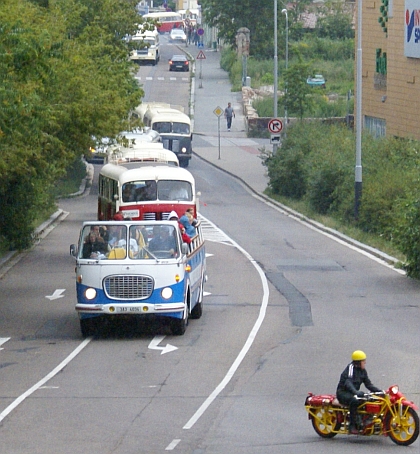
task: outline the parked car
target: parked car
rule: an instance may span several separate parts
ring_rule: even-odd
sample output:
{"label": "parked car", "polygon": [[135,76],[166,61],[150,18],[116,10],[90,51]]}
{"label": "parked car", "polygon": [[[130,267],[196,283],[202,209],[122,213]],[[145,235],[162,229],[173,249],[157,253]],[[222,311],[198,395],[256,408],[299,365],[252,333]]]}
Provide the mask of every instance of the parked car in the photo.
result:
{"label": "parked car", "polygon": [[169,36],[169,40],[172,42],[181,42],[185,43],[187,39],[186,35],[183,29],[175,28],[171,30]]}
{"label": "parked car", "polygon": [[307,79],[307,84],[311,86],[312,87],[317,87],[326,88],[326,81],[323,76],[324,75],[317,74],[313,76],[309,76]]}
{"label": "parked car", "polygon": [[173,56],[169,61],[169,71],[178,71],[176,70],[188,72],[189,70],[189,62],[188,58],[184,55],[173,55]]}

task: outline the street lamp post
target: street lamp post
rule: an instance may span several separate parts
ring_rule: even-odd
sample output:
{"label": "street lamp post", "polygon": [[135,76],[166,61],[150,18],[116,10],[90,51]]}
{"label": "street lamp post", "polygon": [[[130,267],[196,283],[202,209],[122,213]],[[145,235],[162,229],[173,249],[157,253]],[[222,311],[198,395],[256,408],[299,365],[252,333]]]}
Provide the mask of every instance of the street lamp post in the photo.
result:
{"label": "street lamp post", "polygon": [[[288,13],[287,9],[283,9],[281,13],[285,14],[286,20],[286,53],[285,66],[287,72],[288,66],[288,53],[289,55],[288,46],[288,17]],[[284,104],[284,122],[285,122],[284,127],[286,130],[288,121],[287,100],[287,97]],[[285,82],[285,95],[287,95],[287,82]]]}
{"label": "street lamp post", "polygon": [[[278,53],[277,46],[278,48],[277,39],[277,8],[278,10],[277,4],[277,0],[274,0],[274,88],[274,118],[277,118],[278,112],[278,73]],[[278,145],[275,142],[273,145],[273,155],[277,152]]]}
{"label": "street lamp post", "polygon": [[361,142],[362,126],[362,0],[358,0],[357,35],[356,78],[356,153],[355,176],[355,205],[354,210],[355,218],[357,221],[359,214],[359,210],[362,193],[362,164],[361,160],[362,156]]}

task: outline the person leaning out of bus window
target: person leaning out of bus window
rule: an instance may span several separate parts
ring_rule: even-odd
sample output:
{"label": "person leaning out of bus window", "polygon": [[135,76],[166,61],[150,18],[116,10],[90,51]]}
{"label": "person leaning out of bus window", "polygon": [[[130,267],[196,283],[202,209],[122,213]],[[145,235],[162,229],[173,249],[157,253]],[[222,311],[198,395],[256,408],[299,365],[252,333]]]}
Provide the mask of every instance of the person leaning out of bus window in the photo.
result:
{"label": "person leaning out of bus window", "polygon": [[180,224],[184,227],[185,230],[187,235],[191,238],[193,238],[196,234],[196,230],[194,226],[193,225],[194,220],[193,216],[190,212],[186,211],[186,212],[179,220]]}
{"label": "person leaning out of bus window", "polygon": [[168,219],[168,220],[177,222],[181,233],[182,239],[182,241],[188,244],[190,244],[191,240],[191,238],[187,233],[185,228],[181,222],[176,212],[174,211],[173,211],[169,214]]}
{"label": "person leaning out of bus window", "polygon": [[106,242],[100,236],[100,235],[93,230],[91,230],[88,235],[83,245],[82,258],[101,258],[102,254],[104,257],[108,250],[108,246]]}

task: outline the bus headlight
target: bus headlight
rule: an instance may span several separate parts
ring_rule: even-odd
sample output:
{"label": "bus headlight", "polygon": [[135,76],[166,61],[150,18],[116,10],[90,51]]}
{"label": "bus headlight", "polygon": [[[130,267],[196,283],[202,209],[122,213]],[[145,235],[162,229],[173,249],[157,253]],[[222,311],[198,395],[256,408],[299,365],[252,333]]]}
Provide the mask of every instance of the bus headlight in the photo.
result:
{"label": "bus headlight", "polygon": [[171,298],[173,293],[171,288],[169,287],[167,287],[162,289],[161,294],[162,298],[166,299],[170,299]]}
{"label": "bus headlight", "polygon": [[186,153],[187,151],[186,147],[182,147],[181,150],[182,153]]}
{"label": "bus headlight", "polygon": [[85,290],[85,295],[86,299],[91,300],[95,298],[97,294],[96,290],[93,288],[89,288]]}

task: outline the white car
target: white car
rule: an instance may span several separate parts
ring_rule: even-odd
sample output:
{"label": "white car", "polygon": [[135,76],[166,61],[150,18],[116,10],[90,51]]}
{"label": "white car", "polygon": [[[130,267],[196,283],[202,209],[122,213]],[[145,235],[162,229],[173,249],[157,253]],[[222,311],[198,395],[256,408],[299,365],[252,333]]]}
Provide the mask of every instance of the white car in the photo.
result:
{"label": "white car", "polygon": [[185,33],[182,29],[176,28],[175,28],[171,30],[169,36],[169,40],[172,42],[181,42],[185,43],[187,38]]}

